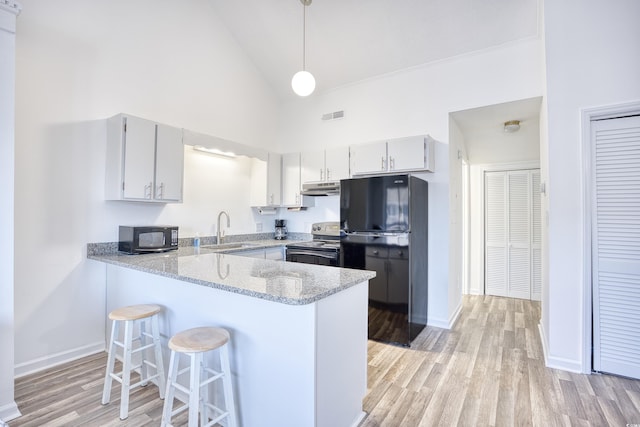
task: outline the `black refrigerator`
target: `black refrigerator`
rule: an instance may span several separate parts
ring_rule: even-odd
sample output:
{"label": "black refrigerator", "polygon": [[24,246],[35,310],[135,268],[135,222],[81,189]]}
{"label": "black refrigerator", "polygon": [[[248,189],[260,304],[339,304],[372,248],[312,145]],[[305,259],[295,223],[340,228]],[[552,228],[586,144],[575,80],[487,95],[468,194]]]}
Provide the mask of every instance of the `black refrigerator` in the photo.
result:
{"label": "black refrigerator", "polygon": [[428,183],[416,177],[405,174],[357,178],[341,180],[340,195],[340,221],[342,233],[340,249],[340,262],[342,267],[377,271],[376,277],[369,282],[369,306],[368,335],[369,339],[408,346],[427,324],[428,288],[427,284],[428,262],[427,252],[428,246]]}

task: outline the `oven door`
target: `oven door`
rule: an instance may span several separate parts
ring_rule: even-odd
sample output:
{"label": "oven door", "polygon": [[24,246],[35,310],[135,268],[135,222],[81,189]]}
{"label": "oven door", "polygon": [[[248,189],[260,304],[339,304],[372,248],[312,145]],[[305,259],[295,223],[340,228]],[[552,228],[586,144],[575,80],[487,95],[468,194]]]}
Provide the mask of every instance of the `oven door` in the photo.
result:
{"label": "oven door", "polygon": [[286,261],[329,266],[338,266],[339,262],[339,256],[337,252],[329,251],[318,251],[302,249],[287,248],[286,255]]}

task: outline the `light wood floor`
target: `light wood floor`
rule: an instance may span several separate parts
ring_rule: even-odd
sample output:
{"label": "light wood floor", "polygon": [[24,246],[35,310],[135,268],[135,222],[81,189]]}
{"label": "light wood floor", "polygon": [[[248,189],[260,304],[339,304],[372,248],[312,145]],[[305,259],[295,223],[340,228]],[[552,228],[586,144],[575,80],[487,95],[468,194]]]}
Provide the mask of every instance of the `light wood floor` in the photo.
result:
{"label": "light wood floor", "polygon": [[[362,427],[387,426],[523,426],[624,426],[628,424],[640,424],[640,381],[605,375],[583,375],[545,368],[537,327],[540,314],[539,303],[505,298],[466,296],[460,318],[452,331],[427,327],[408,349],[369,341],[368,390],[363,407],[369,414]],[[106,356],[103,352],[53,369],[18,379],[16,383],[16,401],[23,416],[8,423],[11,427],[26,426],[136,426],[159,425],[162,405],[155,386],[151,385],[132,393],[129,418],[123,422],[118,419],[119,385],[114,386],[111,403],[105,406],[100,405]],[[174,425],[186,425],[184,417]]]}

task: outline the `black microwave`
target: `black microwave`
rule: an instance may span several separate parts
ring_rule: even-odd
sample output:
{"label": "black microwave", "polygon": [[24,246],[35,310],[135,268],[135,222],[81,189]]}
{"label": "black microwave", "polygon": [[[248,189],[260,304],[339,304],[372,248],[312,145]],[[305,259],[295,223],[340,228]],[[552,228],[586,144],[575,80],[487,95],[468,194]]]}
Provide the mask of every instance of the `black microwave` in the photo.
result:
{"label": "black microwave", "polygon": [[118,250],[125,253],[134,254],[160,252],[174,250],[178,249],[178,226],[119,226],[119,237]]}

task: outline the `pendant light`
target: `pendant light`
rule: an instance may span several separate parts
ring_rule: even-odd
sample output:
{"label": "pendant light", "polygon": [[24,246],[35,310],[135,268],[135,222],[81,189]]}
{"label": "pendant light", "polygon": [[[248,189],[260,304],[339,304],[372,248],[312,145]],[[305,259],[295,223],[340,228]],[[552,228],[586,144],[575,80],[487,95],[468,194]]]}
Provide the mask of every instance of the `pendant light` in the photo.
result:
{"label": "pendant light", "polygon": [[312,3],[312,0],[299,0],[303,5],[303,54],[302,71],[297,72],[293,77],[291,83],[292,88],[296,94],[303,97],[311,94],[315,88],[315,79],[312,74],[306,71],[305,55],[306,47],[306,7]]}

